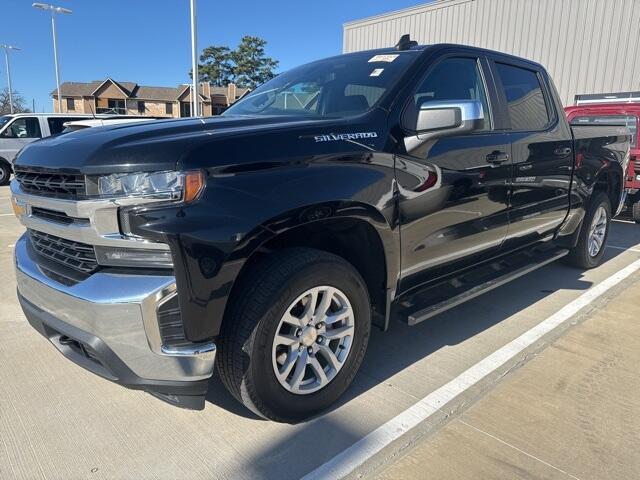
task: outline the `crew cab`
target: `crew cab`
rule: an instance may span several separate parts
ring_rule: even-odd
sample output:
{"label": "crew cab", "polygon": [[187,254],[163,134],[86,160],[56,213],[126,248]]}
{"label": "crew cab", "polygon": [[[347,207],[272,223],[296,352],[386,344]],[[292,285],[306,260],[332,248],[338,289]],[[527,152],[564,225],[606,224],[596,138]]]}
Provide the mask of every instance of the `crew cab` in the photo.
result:
{"label": "crew cab", "polygon": [[15,244],[17,292],[27,320],[67,358],[105,378],[131,388],[142,389],[177,406],[201,410],[214,368],[232,395],[257,414],[276,421],[297,423],[326,410],[344,393],[356,375],[365,354],[372,325],[386,331],[392,318],[413,325],[561,257],[583,270],[597,266],[603,258],[611,218],[622,208],[623,176],[629,157],[629,130],[621,126],[570,127],[548,73],[537,63],[492,51],[457,45],[419,46],[405,35],[395,47],[342,55],[310,63],[277,76],[228,109],[222,116],[88,129],[38,141],[24,148],[17,158],[11,190],[14,209],[27,231]]}
{"label": "crew cab", "polygon": [[603,125],[622,125],[628,127],[631,133],[631,157],[625,177],[626,203],[632,218],[636,223],[640,223],[640,149],[637,136],[640,119],[640,103],[598,103],[594,104],[571,106],[565,108],[566,114],[570,123],[577,126],[590,124]]}

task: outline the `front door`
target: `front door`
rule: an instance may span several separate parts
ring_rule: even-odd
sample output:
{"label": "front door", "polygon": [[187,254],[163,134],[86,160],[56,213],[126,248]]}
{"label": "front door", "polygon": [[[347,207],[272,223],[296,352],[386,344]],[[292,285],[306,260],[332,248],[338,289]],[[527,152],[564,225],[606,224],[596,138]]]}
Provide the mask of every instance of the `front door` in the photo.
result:
{"label": "front door", "polygon": [[481,102],[484,110],[484,126],[478,131],[460,136],[440,138],[409,154],[397,156],[396,171],[399,195],[399,207],[402,256],[400,293],[492,254],[502,245],[508,231],[508,184],[511,176],[510,147],[507,133],[495,131],[481,61],[472,57],[449,57],[440,61],[428,72],[409,106],[409,111],[417,111],[420,105],[430,101],[454,101],[471,100]]}
{"label": "front door", "polygon": [[17,153],[26,145],[42,137],[39,119],[36,117],[18,117],[3,130],[0,140],[0,155],[12,163]]}

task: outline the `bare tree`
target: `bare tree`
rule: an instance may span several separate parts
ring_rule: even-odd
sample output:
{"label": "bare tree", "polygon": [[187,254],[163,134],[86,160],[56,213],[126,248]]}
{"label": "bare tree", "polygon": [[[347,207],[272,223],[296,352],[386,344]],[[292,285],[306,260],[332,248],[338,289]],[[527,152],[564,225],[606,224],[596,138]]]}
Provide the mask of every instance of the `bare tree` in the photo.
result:
{"label": "bare tree", "polygon": [[[27,108],[25,99],[17,91],[13,90],[12,101],[13,99],[13,109],[14,113],[30,112],[30,108]],[[4,89],[0,91],[0,115],[9,114],[11,111],[10,106],[9,95],[9,91],[6,86]]]}

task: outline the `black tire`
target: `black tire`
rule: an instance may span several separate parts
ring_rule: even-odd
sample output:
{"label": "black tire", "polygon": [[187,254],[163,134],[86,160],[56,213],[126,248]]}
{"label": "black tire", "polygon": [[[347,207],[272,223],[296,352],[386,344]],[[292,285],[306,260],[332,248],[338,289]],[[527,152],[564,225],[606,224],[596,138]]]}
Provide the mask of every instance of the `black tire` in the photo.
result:
{"label": "black tire", "polygon": [[10,181],[11,175],[11,168],[9,164],[5,161],[1,159],[0,160],[0,186],[8,185]]}
{"label": "black tire", "polygon": [[640,224],[640,200],[636,201],[632,204],[632,218],[636,223]]}
{"label": "black tire", "polygon": [[[291,248],[271,254],[244,276],[231,301],[229,313],[225,319],[220,337],[217,364],[220,377],[224,385],[234,397],[259,416],[279,422],[296,423],[314,416],[326,410],[339,399],[352,382],[362,362],[367,347],[370,331],[370,302],[367,288],[361,276],[350,264],[340,257],[318,250],[303,248]],[[326,285],[340,289],[347,297],[354,312],[354,332],[350,351],[342,367],[330,383],[314,393],[294,394],[284,388],[279,382],[275,374],[272,361],[273,340],[282,317],[292,302],[309,289]]]}
{"label": "black tire", "polygon": [[[611,208],[610,201],[607,195],[602,192],[594,193],[594,197],[590,203],[581,226],[578,243],[570,252],[568,256],[568,262],[572,265],[582,269],[590,269],[599,265],[605,252],[611,221]],[[604,239],[601,247],[597,254],[593,256],[589,253],[589,240],[590,230],[596,213],[601,207],[605,208],[606,214],[606,229]]]}

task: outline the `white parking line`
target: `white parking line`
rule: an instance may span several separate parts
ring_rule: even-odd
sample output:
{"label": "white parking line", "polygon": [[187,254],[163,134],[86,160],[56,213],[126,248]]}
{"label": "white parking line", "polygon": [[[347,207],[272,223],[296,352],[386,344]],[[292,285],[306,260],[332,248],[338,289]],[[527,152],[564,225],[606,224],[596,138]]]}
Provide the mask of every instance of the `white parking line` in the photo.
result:
{"label": "white parking line", "polygon": [[321,466],[304,476],[302,480],[329,479],[339,479],[349,474],[387,446],[431,416],[446,404],[493,372],[551,331],[568,320],[581,310],[632,274],[640,269],[640,260],[637,260],[584,293],[554,314],[468,369],[451,381],[420,400],[415,404],[361,439]]}
{"label": "white parking line", "polygon": [[12,213],[7,213],[5,214],[0,214],[0,217],[9,216],[14,216],[14,214]]}
{"label": "white parking line", "polygon": [[640,253],[640,249],[636,248],[623,247],[611,245],[607,245],[607,248],[610,248],[618,250],[627,251],[637,252]]}

